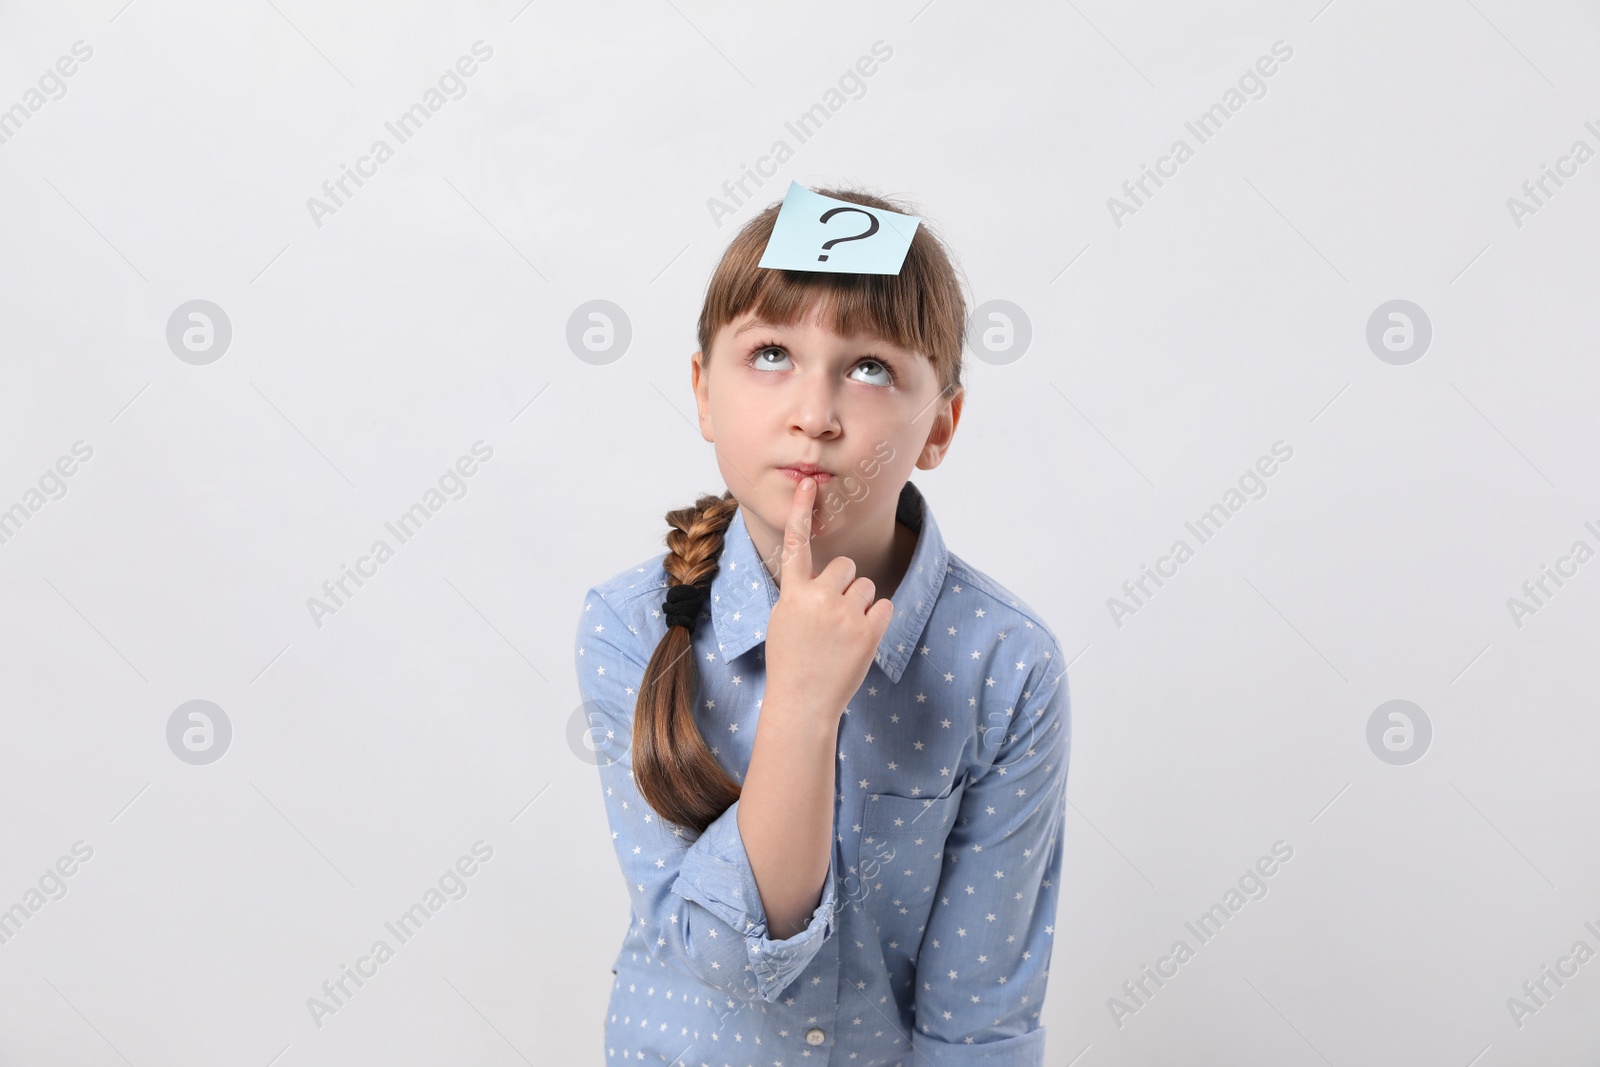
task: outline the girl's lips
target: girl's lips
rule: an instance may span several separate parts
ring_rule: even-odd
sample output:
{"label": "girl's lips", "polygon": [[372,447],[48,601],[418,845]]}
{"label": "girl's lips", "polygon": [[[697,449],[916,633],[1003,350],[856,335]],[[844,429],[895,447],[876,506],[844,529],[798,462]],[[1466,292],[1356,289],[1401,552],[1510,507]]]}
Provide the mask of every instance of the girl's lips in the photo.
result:
{"label": "girl's lips", "polygon": [[829,481],[834,476],[830,473],[824,472],[804,473],[788,467],[779,468],[780,472],[792,481],[797,483],[806,477],[811,477],[820,485]]}

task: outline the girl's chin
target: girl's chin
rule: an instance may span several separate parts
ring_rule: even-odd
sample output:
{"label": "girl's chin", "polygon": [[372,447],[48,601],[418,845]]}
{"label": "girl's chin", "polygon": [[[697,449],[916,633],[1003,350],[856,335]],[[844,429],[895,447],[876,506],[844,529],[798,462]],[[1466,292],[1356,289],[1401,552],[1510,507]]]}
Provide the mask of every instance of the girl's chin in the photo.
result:
{"label": "girl's chin", "polygon": [[[831,511],[824,501],[819,500],[813,507],[811,537],[814,542],[839,531],[845,519],[844,510],[836,506]],[[750,515],[758,516],[768,528],[782,534],[789,520],[789,500],[783,500],[761,508],[744,507],[747,523]]]}

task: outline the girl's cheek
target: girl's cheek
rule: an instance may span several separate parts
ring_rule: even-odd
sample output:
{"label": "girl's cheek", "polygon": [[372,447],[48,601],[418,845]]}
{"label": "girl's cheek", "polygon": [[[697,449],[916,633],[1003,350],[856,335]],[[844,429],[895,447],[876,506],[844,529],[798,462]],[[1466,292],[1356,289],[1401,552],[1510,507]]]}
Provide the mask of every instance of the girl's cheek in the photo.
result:
{"label": "girl's cheek", "polygon": [[881,440],[874,448],[875,458],[871,457],[863,458],[858,464],[864,476],[869,479],[876,478],[880,472],[883,464],[893,459],[896,451],[888,440]]}

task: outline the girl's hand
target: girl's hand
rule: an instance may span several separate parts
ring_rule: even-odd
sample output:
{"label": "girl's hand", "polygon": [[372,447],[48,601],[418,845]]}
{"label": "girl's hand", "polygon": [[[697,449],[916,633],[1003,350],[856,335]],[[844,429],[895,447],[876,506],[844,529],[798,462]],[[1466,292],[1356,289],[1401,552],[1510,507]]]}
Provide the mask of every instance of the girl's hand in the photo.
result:
{"label": "girl's hand", "polygon": [[837,723],[850,699],[859,688],[895,612],[891,599],[875,599],[875,585],[866,577],[856,577],[855,563],[845,555],[833,558],[820,574],[812,575],[811,540],[816,479],[803,479],[796,488],[786,529],[780,573],[780,595],[771,612],[766,639],[767,692],[762,708],[774,699],[779,706]]}

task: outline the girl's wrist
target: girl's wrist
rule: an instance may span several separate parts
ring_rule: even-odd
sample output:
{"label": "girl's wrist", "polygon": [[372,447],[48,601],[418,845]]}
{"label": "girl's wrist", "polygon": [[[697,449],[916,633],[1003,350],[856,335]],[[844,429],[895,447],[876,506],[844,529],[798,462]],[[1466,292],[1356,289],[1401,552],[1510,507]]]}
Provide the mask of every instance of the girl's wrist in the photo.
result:
{"label": "girl's wrist", "polygon": [[781,725],[785,733],[791,734],[802,740],[808,737],[831,742],[836,741],[838,727],[843,714],[843,707],[836,711],[820,711],[801,700],[797,700],[782,694],[773,695],[770,690],[762,701],[758,724],[769,721]]}

